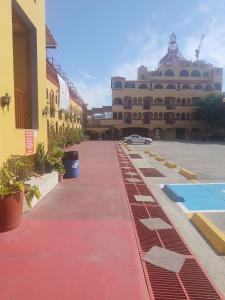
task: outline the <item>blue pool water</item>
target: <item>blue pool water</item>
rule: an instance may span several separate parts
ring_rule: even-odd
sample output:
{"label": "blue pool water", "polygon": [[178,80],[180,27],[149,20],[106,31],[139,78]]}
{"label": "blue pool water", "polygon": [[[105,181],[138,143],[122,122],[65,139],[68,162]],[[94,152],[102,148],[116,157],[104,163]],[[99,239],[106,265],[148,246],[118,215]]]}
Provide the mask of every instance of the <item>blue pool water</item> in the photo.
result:
{"label": "blue pool water", "polygon": [[181,202],[188,210],[225,210],[225,183],[217,183],[215,184],[171,184],[165,185],[163,189],[168,196],[173,200],[177,202]]}

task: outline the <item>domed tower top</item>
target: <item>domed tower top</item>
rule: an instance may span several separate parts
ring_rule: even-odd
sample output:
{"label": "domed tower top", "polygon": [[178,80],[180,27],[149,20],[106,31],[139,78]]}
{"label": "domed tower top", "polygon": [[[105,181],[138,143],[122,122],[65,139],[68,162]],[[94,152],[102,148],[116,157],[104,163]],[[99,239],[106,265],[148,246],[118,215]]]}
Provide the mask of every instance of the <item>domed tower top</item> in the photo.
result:
{"label": "domed tower top", "polygon": [[164,64],[174,64],[181,61],[187,61],[179,51],[179,47],[176,41],[176,37],[175,33],[172,33],[170,36],[169,44],[168,47],[168,51],[166,55],[160,60],[159,65]]}

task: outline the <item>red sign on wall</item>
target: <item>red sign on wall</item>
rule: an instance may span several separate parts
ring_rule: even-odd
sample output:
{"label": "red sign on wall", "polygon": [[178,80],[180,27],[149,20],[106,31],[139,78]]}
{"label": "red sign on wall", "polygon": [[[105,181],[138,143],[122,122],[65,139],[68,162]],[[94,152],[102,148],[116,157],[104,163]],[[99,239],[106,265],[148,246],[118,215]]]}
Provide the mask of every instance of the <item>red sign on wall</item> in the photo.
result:
{"label": "red sign on wall", "polygon": [[26,155],[33,154],[34,152],[34,135],[33,131],[29,130],[30,131],[25,131],[25,153]]}

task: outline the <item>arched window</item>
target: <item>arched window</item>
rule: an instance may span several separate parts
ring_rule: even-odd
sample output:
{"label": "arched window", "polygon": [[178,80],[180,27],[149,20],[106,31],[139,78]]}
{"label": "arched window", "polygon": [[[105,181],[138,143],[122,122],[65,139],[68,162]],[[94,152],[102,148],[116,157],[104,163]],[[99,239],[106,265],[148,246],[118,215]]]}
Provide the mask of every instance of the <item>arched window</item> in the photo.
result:
{"label": "arched window", "polygon": [[129,109],[133,108],[132,107],[132,97],[126,96],[128,97],[124,97],[124,108]]}
{"label": "arched window", "polygon": [[214,84],[214,89],[217,90],[221,90],[222,88],[221,84],[217,82],[217,83]]}
{"label": "arched window", "polygon": [[118,115],[118,119],[121,120],[122,118],[122,112],[119,112]]}
{"label": "arched window", "polygon": [[116,105],[122,105],[123,102],[121,98],[116,98],[113,100],[113,104]]}
{"label": "arched window", "polygon": [[136,97],[134,98],[133,99],[133,105],[137,105],[138,103],[138,101]]}
{"label": "arched window", "polygon": [[182,98],[182,105],[185,106],[186,104],[186,98]]}
{"label": "arched window", "polygon": [[142,98],[140,96],[138,99],[138,105],[142,105]]}
{"label": "arched window", "polygon": [[140,80],[145,80],[145,77],[142,73],[140,76]]}
{"label": "arched window", "polygon": [[168,84],[167,87],[167,89],[176,89],[176,86],[173,84]]}
{"label": "arched window", "polygon": [[192,71],[191,74],[192,77],[201,77],[201,75],[200,71],[195,69],[195,70]]}
{"label": "arched window", "polygon": [[189,97],[187,100],[187,105],[191,105],[191,99]]}
{"label": "arched window", "polygon": [[145,84],[140,84],[138,88],[141,89],[148,89],[148,86]]}
{"label": "arched window", "polygon": [[203,86],[199,84],[198,84],[194,86],[194,90],[202,90],[203,88]]}
{"label": "arched window", "polygon": [[189,72],[186,70],[184,69],[180,71],[179,76],[184,77],[189,77]]}
{"label": "arched window", "polygon": [[57,130],[55,130],[57,134],[58,132],[58,123],[57,121],[55,125],[56,129]]}
{"label": "arched window", "polygon": [[209,84],[205,86],[205,91],[212,91],[212,85]]}
{"label": "arched window", "polygon": [[115,81],[114,84],[114,88],[120,88],[118,89],[122,88],[122,81]]}
{"label": "arched window", "polygon": [[129,82],[129,81],[125,83],[125,88],[135,88],[135,84],[133,82]]}
{"label": "arched window", "polygon": [[137,120],[137,113],[135,111],[133,114],[133,119],[136,120]]}
{"label": "arched window", "polygon": [[180,113],[176,113],[176,120],[180,120]]}
{"label": "arched window", "polygon": [[161,111],[159,114],[159,120],[163,120],[163,113]]}
{"label": "arched window", "polygon": [[156,98],[154,101],[154,105],[162,105],[163,103],[163,99],[161,98]]}
{"label": "arched window", "polygon": [[177,98],[176,103],[177,105],[181,105],[181,99],[179,98]]}
{"label": "arched window", "polygon": [[53,106],[54,104],[54,94],[53,90],[51,90],[50,95],[50,106]]}
{"label": "arched window", "polygon": [[174,74],[173,70],[169,69],[167,69],[164,74],[164,76],[174,76]]}
{"label": "arched window", "polygon": [[159,84],[156,84],[154,87],[154,89],[163,89],[163,85]]}
{"label": "arched window", "polygon": [[113,112],[113,119],[117,119],[117,112]]}
{"label": "arched window", "polygon": [[203,77],[209,77],[209,72],[205,71],[203,74]]}
{"label": "arched window", "polygon": [[138,119],[141,120],[142,120],[142,113],[140,111],[138,114]]}
{"label": "arched window", "polygon": [[46,99],[48,99],[48,89],[46,87]]}
{"label": "arched window", "polygon": [[156,111],[154,114],[154,120],[158,120],[158,113]]}
{"label": "arched window", "polygon": [[58,102],[58,98],[56,94],[55,96],[55,104],[59,103]]}
{"label": "arched window", "polygon": [[185,113],[183,113],[185,112],[181,113],[181,120],[185,120]]}
{"label": "arched window", "polygon": [[191,89],[191,86],[188,84],[184,84],[183,86],[182,84],[182,89],[187,89],[185,90]]}
{"label": "arched window", "polygon": [[190,120],[190,113],[188,113],[190,112],[186,113],[186,120]]}

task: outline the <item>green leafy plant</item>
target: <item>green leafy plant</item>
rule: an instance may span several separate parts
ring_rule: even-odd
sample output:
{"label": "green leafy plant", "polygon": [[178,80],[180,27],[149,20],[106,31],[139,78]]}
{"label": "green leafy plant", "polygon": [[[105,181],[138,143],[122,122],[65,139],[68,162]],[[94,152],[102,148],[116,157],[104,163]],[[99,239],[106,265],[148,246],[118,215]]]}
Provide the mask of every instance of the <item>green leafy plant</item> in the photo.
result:
{"label": "green leafy plant", "polygon": [[13,155],[5,162],[0,170],[0,197],[1,199],[13,193],[22,192],[24,193],[28,206],[31,207],[31,202],[34,195],[38,200],[41,195],[39,189],[37,185],[32,185],[27,182],[36,175],[34,171],[34,166],[31,160],[24,156],[17,155]]}
{"label": "green leafy plant", "polygon": [[36,169],[39,174],[43,174],[44,172],[45,156],[46,155],[45,152],[45,147],[44,143],[38,143],[36,147],[35,163]]}

